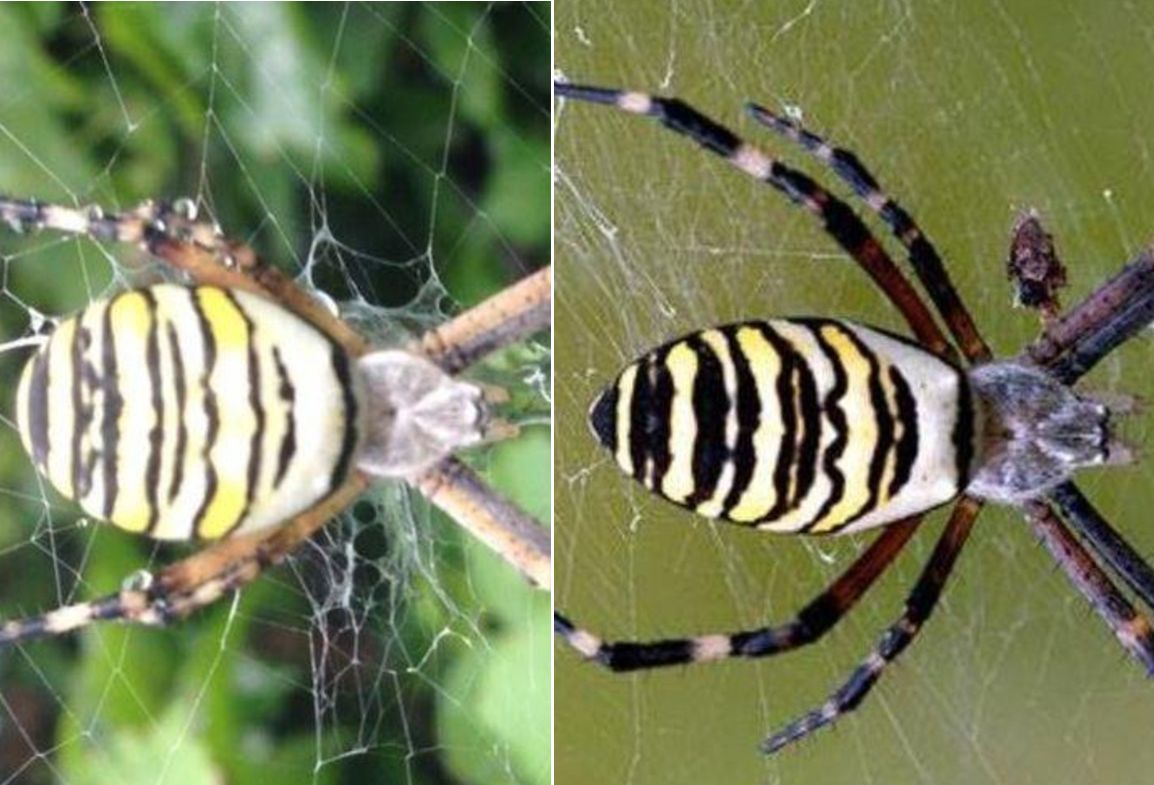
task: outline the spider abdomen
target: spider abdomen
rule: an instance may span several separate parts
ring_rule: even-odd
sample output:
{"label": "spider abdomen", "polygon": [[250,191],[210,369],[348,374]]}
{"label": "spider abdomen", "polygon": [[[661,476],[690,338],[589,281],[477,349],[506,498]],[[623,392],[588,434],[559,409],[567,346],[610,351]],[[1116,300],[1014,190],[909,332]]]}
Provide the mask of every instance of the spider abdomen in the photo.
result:
{"label": "spider abdomen", "polygon": [[916,345],[878,331],[846,321],[808,318],[747,322],[695,332],[657,348],[623,370],[591,407],[590,423],[599,441],[611,451],[620,467],[651,490],[702,515],[785,532],[828,533],[858,529],[890,522],[951,500],[965,487],[974,454],[974,417],[968,383],[962,372]]}
{"label": "spider abdomen", "polygon": [[268,300],[244,291],[160,284],[96,302],[60,324],[24,368],[17,396],[16,418],[22,440],[37,467],[63,495],[76,500],[90,515],[159,539],[215,538],[276,524],[309,507],[336,488],[347,475],[358,437],[357,416],[359,395],[346,353],[310,324]]}

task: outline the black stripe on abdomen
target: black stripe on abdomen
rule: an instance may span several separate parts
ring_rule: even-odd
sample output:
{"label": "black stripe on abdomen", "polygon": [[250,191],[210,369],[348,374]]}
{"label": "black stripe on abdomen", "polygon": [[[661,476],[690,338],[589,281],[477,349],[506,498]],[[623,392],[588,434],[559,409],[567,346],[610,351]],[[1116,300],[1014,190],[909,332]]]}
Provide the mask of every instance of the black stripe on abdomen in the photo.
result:
{"label": "black stripe on abdomen", "polygon": [[733,482],[723,504],[722,515],[727,517],[740,501],[751,481],[757,460],[754,448],[754,437],[760,424],[761,414],[761,403],[755,378],[748,358],[742,350],[737,338],[738,331],[747,325],[736,325],[723,330],[735,370],[737,430],[737,437],[731,457],[734,467]]}
{"label": "black stripe on abdomen", "polygon": [[696,427],[692,458],[693,490],[683,503],[692,509],[713,496],[724,464],[729,454],[726,444],[726,421],[731,404],[727,394],[721,362],[711,347],[704,341],[699,333],[686,339],[686,343],[696,356],[697,362],[692,393],[692,406]]}
{"label": "black stripe on abdomen", "polygon": [[296,392],[282,359],[278,348],[274,346],[272,350],[274,364],[278,379],[278,397],[283,405],[286,420],[285,427],[277,452],[277,466],[272,488],[279,487],[296,452],[296,407],[295,402]]}
{"label": "black stripe on abdomen", "polygon": [[893,476],[887,489],[888,495],[893,498],[909,481],[919,450],[919,438],[917,405],[909,384],[896,366],[890,366],[889,371],[890,381],[894,388],[897,411],[897,420],[901,425],[901,431],[893,447],[895,458],[895,467]]}
{"label": "black stripe on abdomen", "polygon": [[895,445],[895,419],[885,392],[881,377],[884,365],[876,353],[851,330],[839,327],[868,365],[867,387],[870,403],[869,409],[873,419],[877,436],[871,452],[866,481],[867,498],[858,509],[849,515],[839,524],[839,528],[849,525],[877,508],[882,500],[882,481],[886,466]]}
{"label": "black stripe on abdomen", "polygon": [[656,350],[638,362],[630,405],[629,442],[634,477],[659,493],[672,460],[670,441],[675,435],[670,432],[674,394],[673,379],[665,363],[671,345]]}
{"label": "black stripe on abdomen", "polygon": [[[118,491],[118,463],[119,421],[123,406],[123,398],[120,392],[118,365],[115,348],[115,338],[112,328],[112,313],[119,297],[109,302],[103,317],[103,340],[101,346],[101,388],[104,398],[101,425],[101,447],[103,492],[103,519],[111,519]],[[78,445],[74,453],[79,453]]]}
{"label": "black stripe on abdomen", "polygon": [[[819,348],[826,358],[833,373],[834,383],[820,404],[821,417],[830,424],[835,435],[821,457],[821,467],[823,475],[830,485],[829,493],[818,510],[804,528],[809,529],[825,520],[836,504],[842,500],[846,491],[846,478],[838,464],[845,451],[850,439],[849,422],[842,405],[849,388],[848,377],[843,358],[822,333],[822,329],[827,326],[846,332],[842,327],[831,322],[798,320],[809,328]],[[796,504],[805,498],[805,492],[799,492]]]}
{"label": "black stripe on abdomen", "polygon": [[219,479],[210,456],[220,430],[220,417],[216,394],[211,385],[211,379],[216,363],[217,350],[215,336],[208,318],[205,314],[199,296],[199,290],[192,290],[191,300],[200,330],[204,355],[203,372],[196,382],[202,390],[204,402],[204,411],[207,423],[204,445],[200,462],[205,473],[205,486],[202,498],[192,519],[192,531],[196,537],[202,536],[201,530],[209,505],[215,496]]}
{"label": "black stripe on abdomen", "polygon": [[154,532],[159,520],[159,486],[164,437],[163,429],[164,413],[164,405],[160,363],[159,328],[159,314],[155,297],[151,290],[143,288],[140,292],[144,300],[149,317],[149,325],[146,337],[145,358],[150,389],[150,402],[154,419],[152,427],[148,434],[148,458],[145,477],[145,493],[149,510],[145,531],[150,534]]}
{"label": "black stripe on abdomen", "polygon": [[187,431],[185,405],[186,401],[186,381],[184,364],[175,327],[170,321],[166,326],[166,333],[170,356],[172,360],[174,396],[177,414],[177,430],[173,448],[172,464],[173,468],[167,495],[169,505],[177,498],[183,481],[185,452],[187,441]]}
{"label": "black stripe on abdomen", "polygon": [[342,484],[348,475],[351,462],[358,441],[357,424],[357,401],[354,393],[348,354],[338,345],[333,342],[331,353],[332,366],[342,392],[343,400],[344,429],[340,451],[329,481],[329,494]]}

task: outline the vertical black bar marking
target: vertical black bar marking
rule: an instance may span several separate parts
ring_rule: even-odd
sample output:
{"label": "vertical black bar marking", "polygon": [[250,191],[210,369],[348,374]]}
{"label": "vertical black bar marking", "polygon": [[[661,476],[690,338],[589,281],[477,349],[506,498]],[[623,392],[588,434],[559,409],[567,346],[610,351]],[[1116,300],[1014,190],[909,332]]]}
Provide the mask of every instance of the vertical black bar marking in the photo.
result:
{"label": "vertical black bar marking", "polygon": [[636,363],[637,371],[634,376],[632,395],[629,402],[629,414],[628,439],[634,479],[644,482],[646,478],[645,468],[648,464],[651,416],[654,410],[652,379],[650,369],[654,362],[655,351]]}
{"label": "vertical black bar marking", "polygon": [[871,458],[868,477],[869,500],[853,518],[857,518],[875,509],[881,501],[883,475],[890,453],[894,450],[896,441],[895,414],[890,407],[881,378],[883,372],[882,361],[866,344],[853,335],[851,339],[855,342],[859,352],[866,358],[870,368],[868,383],[871,403],[871,411],[875,418],[875,425],[878,436]]}
{"label": "vertical black bar marking", "polygon": [[343,396],[344,431],[341,449],[330,478],[329,493],[337,489],[347,477],[358,439],[357,426],[357,403],[352,381],[349,357],[339,345],[333,343],[331,353],[333,370],[338,380]]}
{"label": "vertical black bar marking", "polygon": [[104,314],[101,347],[101,371],[104,402],[101,426],[102,442],[102,460],[104,495],[103,518],[111,519],[118,493],[119,435],[119,421],[123,406],[123,398],[120,391],[119,371],[115,345],[115,337],[112,327],[112,313],[117,303],[124,297],[131,296],[127,293],[110,300]]}
{"label": "vertical black bar marking", "polygon": [[736,388],[737,438],[731,458],[734,464],[734,474],[733,483],[723,505],[722,515],[727,517],[737,505],[751,482],[757,459],[754,448],[754,437],[760,425],[761,417],[761,403],[753,370],[749,359],[742,349],[738,339],[738,333],[746,325],[735,325],[722,329],[735,368]]}
{"label": "vertical black bar marking", "polygon": [[88,495],[92,487],[96,464],[101,455],[92,443],[87,454],[82,451],[83,438],[87,435],[94,442],[95,433],[90,433],[96,416],[95,403],[96,391],[104,389],[106,383],[102,368],[93,363],[93,355],[98,353],[97,340],[90,329],[82,324],[87,315],[87,312],[80,314],[71,357],[72,367],[72,400],[74,412],[71,452],[71,467],[74,497],[79,501]]}
{"label": "vertical black bar marking", "polygon": [[837,528],[843,528],[876,509],[882,501],[882,479],[888,459],[895,446],[895,420],[881,382],[882,362],[878,355],[851,329],[838,324],[839,328],[869,365],[869,372],[867,382],[870,401],[870,412],[873,416],[877,439],[871,451],[867,479],[868,497],[859,509],[847,517]]}
{"label": "vertical black bar marking", "polygon": [[[666,365],[666,359],[670,350],[681,341],[676,341],[654,350],[623,371],[614,382],[612,400],[617,402],[621,394],[621,379],[630,368],[636,368],[632,390],[628,403],[627,438],[632,466],[632,477],[661,495],[662,481],[672,462],[672,449],[671,440],[677,436],[671,432],[672,409],[675,395],[672,377]],[[609,399],[604,393],[598,404]]]}
{"label": "vertical black bar marking", "polygon": [[615,382],[603,390],[590,408],[588,418],[589,424],[599,443],[610,452],[615,454],[617,449],[617,408],[619,397],[619,383]]}
{"label": "vertical black bar marking", "polygon": [[820,446],[824,421],[822,403],[819,399],[815,376],[807,358],[790,345],[790,350],[794,356],[794,369],[797,376],[795,414],[802,426],[801,435],[796,454],[796,477],[793,497],[790,501],[788,509],[797,509],[807,497],[815,481],[820,457]]}
{"label": "vertical black bar marking", "polygon": [[967,378],[961,371],[955,370],[958,378],[958,403],[957,416],[953,436],[956,458],[958,488],[964,488],[970,478],[974,454],[974,413],[971,392]]}
{"label": "vertical black bar marking", "polygon": [[185,452],[188,438],[186,420],[187,414],[185,410],[187,391],[186,387],[187,383],[183,357],[177,333],[173,325],[170,321],[166,326],[166,331],[172,363],[172,373],[177,415],[177,431],[173,449],[173,472],[171,476],[167,497],[170,506],[179,494],[182,485],[184,473]]}
{"label": "vertical black bar marking", "polygon": [[[797,320],[798,323],[808,327],[818,346],[829,362],[834,378],[834,384],[820,404],[822,413],[834,431],[834,437],[823,454],[821,464],[823,475],[830,484],[829,493],[817,512],[804,528],[810,530],[823,521],[846,493],[846,478],[838,464],[846,449],[850,438],[848,419],[841,404],[848,392],[848,376],[843,358],[822,332],[824,327],[841,328],[833,322],[824,320]],[[804,494],[799,494],[798,500],[804,499]]]}
{"label": "vertical black bar marking", "polygon": [[225,290],[226,297],[240,316],[245,326],[246,336],[246,350],[247,382],[249,387],[248,404],[254,416],[254,430],[250,440],[250,451],[246,468],[246,483],[244,507],[228,533],[241,526],[248,517],[259,481],[263,454],[262,448],[266,416],[261,394],[260,360],[256,341],[255,324],[231,291]]}
{"label": "vertical black bar marking", "polygon": [[[77,328],[73,336],[72,346],[68,347],[72,374],[71,383],[71,395],[74,420],[69,449],[73,493],[78,501],[86,497],[91,486],[91,475],[85,476],[81,447],[84,435],[89,429],[94,412],[92,408],[84,404],[84,388],[88,381],[88,369],[85,353],[91,345],[92,339],[91,333],[82,324],[85,314],[81,313],[77,318]],[[52,351],[66,351],[64,346],[50,346]],[[101,382],[97,378],[89,390],[98,389]],[[50,389],[52,381],[49,376],[48,384]],[[58,450],[65,445],[57,445]],[[50,373],[46,367],[45,372]]]}
{"label": "vertical black bar marking", "polygon": [[698,333],[687,338],[686,343],[696,356],[697,365],[692,392],[692,406],[696,427],[692,458],[693,491],[683,504],[693,509],[713,496],[724,464],[730,453],[726,445],[726,420],[731,405],[725,386],[722,364],[713,350]]}
{"label": "vertical black bar marking", "polygon": [[897,419],[901,424],[901,432],[894,446],[895,458],[895,470],[887,491],[890,497],[895,496],[909,481],[919,450],[918,414],[916,400],[907,381],[896,367],[890,365],[889,372],[890,380],[894,388],[897,411]]}
{"label": "vertical black bar marking", "polygon": [[146,339],[145,358],[151,394],[151,406],[154,420],[148,436],[149,450],[145,481],[145,490],[149,511],[149,515],[145,531],[150,534],[155,531],[159,520],[159,492],[161,461],[164,449],[164,435],[163,430],[164,406],[160,360],[159,331],[160,315],[155,297],[151,290],[143,289],[139,292],[144,298],[149,318],[149,325]]}
{"label": "vertical black bar marking", "polygon": [[642,430],[648,459],[652,465],[652,489],[660,493],[673,458],[672,441],[681,437],[672,431],[672,410],[677,392],[674,387],[673,378],[667,366],[668,355],[675,344],[670,345],[652,354],[648,367],[640,370],[638,379],[644,374],[647,378],[651,395],[649,407],[644,412],[645,423]]}
{"label": "vertical black bar marking", "polygon": [[797,371],[796,367],[800,360],[791,345],[776,332],[768,323],[760,322],[753,325],[762,335],[780,359],[780,368],[775,387],[781,416],[782,435],[778,458],[774,467],[773,481],[775,490],[774,504],[761,520],[770,521],[780,518],[790,506],[790,476],[795,464],[797,448],[796,442],[803,414],[797,413],[795,378]]}
{"label": "vertical black bar marking", "polygon": [[296,418],[295,389],[280,355],[279,348],[273,346],[272,353],[278,380],[278,396],[286,413],[285,429],[277,453],[277,465],[273,488],[279,487],[295,454],[296,448],[296,431],[295,422]]}
{"label": "vertical black bar marking", "polygon": [[215,393],[211,386],[211,379],[216,363],[216,340],[200,300],[201,287],[193,290],[191,299],[201,333],[204,355],[204,371],[196,382],[202,390],[204,399],[204,410],[207,421],[205,443],[201,456],[201,462],[206,476],[204,494],[192,521],[192,531],[197,536],[201,536],[201,530],[208,507],[215,494],[219,480],[211,458],[211,452],[215,444],[219,430],[219,411]]}

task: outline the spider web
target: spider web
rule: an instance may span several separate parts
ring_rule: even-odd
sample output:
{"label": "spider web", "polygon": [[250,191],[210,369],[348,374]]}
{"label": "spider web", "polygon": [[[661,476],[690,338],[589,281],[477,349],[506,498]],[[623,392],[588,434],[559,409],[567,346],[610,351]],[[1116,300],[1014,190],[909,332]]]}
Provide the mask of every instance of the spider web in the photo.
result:
{"label": "spider web", "polygon": [[[787,2],[770,4],[622,3],[576,0],[557,5],[556,69],[568,80],[678,95],[845,194],[823,167],[743,118],[747,99],[799,114],[813,128],[854,149],[932,236],[997,355],[1012,354],[1036,333],[1036,317],[1013,309],[1003,269],[1010,228],[1019,209],[1039,209],[1071,271],[1067,303],[1082,297],[1154,237],[1149,133],[1154,106],[1147,66],[1154,40],[1154,13],[1135,5],[996,3]],[[894,619],[944,520],[938,512],[862,604],[819,644],[778,659],[615,676],[582,664],[569,651],[557,649],[556,782],[659,782],[1092,783],[1147,782],[1154,755],[1146,740],[1154,715],[1151,686],[1069,585],[1012,510],[986,510],[932,621],[857,712],[768,761],[756,749],[763,736],[825,700]],[[583,419],[589,402],[621,366],[666,339],[710,324],[768,315],[833,315],[907,332],[903,323],[808,214],[654,124],[594,106],[567,103],[556,116],[557,383],[557,605],[608,638],[651,639],[748,628],[788,618],[847,566],[869,537],[801,541],[709,524],[656,499],[622,476],[589,436]],[[1154,555],[1149,509],[1154,502],[1154,470],[1149,462],[1085,475],[1078,484],[1143,553]],[[1085,382],[1095,390],[1146,394],[1154,348],[1143,338],[1110,357]],[[1125,422],[1125,437],[1141,446],[1151,432],[1148,412]]]}
{"label": "spider web", "polygon": [[[124,210],[149,197],[192,196],[233,236],[253,245],[381,344],[401,342],[547,262],[549,5],[472,3],[439,5],[163,4],[1,7],[0,188],[9,195]],[[0,652],[0,783],[246,783],[264,782],[543,783],[549,776],[547,599],[400,484],[382,483],[280,568],[229,600],[172,629],[156,631],[108,626]],[[127,576],[179,560],[190,547],[159,547],[88,521],[36,476],[8,418],[15,381],[30,342],[86,303],[164,274],[137,252],[49,234],[22,238],[0,235],[3,408],[0,459],[0,618],[14,618],[115,591]],[[521,438],[468,457],[485,476],[542,521],[549,515],[549,349],[528,344],[500,354],[479,373],[513,393],[508,416],[523,427]]]}

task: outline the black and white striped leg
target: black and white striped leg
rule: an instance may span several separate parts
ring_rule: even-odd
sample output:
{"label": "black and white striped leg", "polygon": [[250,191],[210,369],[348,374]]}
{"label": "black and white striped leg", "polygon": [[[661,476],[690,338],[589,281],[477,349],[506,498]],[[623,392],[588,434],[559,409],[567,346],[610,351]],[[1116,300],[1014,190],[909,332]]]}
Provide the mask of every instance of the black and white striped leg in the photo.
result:
{"label": "black and white striped leg", "polygon": [[991,359],[991,353],[959,296],[937,250],[910,214],[886,193],[873,175],[852,151],[831,145],[827,140],[792,121],[751,102],[746,109],[753,119],[800,145],[833,170],[890,228],[894,236],[907,250],[910,264],[965,355],[971,362],[982,362]]}
{"label": "black and white striped leg", "polygon": [[123,589],[119,592],[92,601],[65,606],[42,614],[0,624],[0,647],[29,642],[41,638],[58,636],[98,622],[113,621],[148,627],[167,626],[212,603],[257,577],[264,565],[254,562],[241,562],[227,571],[211,577],[198,586],[170,594],[159,583]]}
{"label": "black and white striped leg", "polygon": [[1098,362],[1123,343],[1141,333],[1154,319],[1154,250],[1145,248],[1113,277],[1059,317],[1046,323],[1042,334],[1028,346],[1021,356],[1022,360],[1043,366],[1051,375],[1069,385],[1091,370]]}
{"label": "black and white striped leg", "polygon": [[152,236],[162,235],[179,242],[189,242],[207,249],[223,248],[222,233],[214,222],[200,219],[196,202],[185,197],[171,201],[147,201],[130,210],[120,213],[108,212],[97,206],[73,207],[46,203],[31,199],[15,199],[0,197],[0,221],[19,234],[46,230],[91,237],[95,241],[147,245]]}
{"label": "black and white striped leg", "polygon": [[787,166],[742,140],[733,132],[679,99],[655,97],[643,93],[559,82],[554,85],[556,96],[607,105],[629,113],[655,118],[667,129],[691,139],[747,174],[772,186],[784,194],[790,201],[803,207],[820,219],[826,232],[866,271],[904,317],[921,343],[937,355],[953,357],[953,351],[924,302],[868,228],[847,204],[829,192],[805,174]]}
{"label": "black and white striped leg", "polygon": [[1111,630],[1122,646],[1150,675],[1154,676],[1154,630],[1148,617],[1138,612],[1058,517],[1048,503],[1042,502],[1031,502],[1025,505],[1024,512],[1035,532],[1070,580]]}
{"label": "black and white striped leg", "polygon": [[884,670],[913,640],[933,611],[981,508],[981,502],[964,496],[956,505],[949,521],[920,577],[907,598],[905,612],[886,632],[875,649],[853,672],[848,680],[820,707],[808,713],[767,738],[762,745],[763,752],[771,754],[829,724],[842,715],[857,708],[878,680]]}
{"label": "black and white striped leg", "polygon": [[1097,510],[1072,482],[1064,482],[1049,493],[1049,499],[1059,507],[1068,525],[1110,569],[1126,583],[1149,609],[1154,610],[1154,570],[1128,542]]}
{"label": "black and white striped leg", "polygon": [[622,672],[740,657],[766,657],[792,650],[814,642],[835,626],[880,575],[896,558],[911,536],[920,521],[919,517],[896,522],[887,527],[838,579],[799,612],[793,620],[784,624],[740,632],[647,642],[604,642],[598,636],[577,627],[562,614],[554,614],[554,632],[585,658],[616,672]]}
{"label": "black and white striped leg", "polygon": [[368,487],[368,478],[357,471],[326,498],[277,528],[223,539],[165,568],[154,576],[102,598],[61,608],[36,616],[0,623],[0,647],[58,635],[104,620],[144,626],[162,626],[184,618],[255,580],[266,569],[277,564],[341,510],[345,509]]}
{"label": "black and white striped leg", "polygon": [[[128,619],[132,614],[130,608],[145,608],[150,604],[146,592],[134,590],[126,590],[94,601],[65,606],[43,614],[0,624],[0,646],[27,642],[45,637],[51,637],[69,632],[99,621]],[[163,614],[157,616],[156,624],[162,624]]]}

